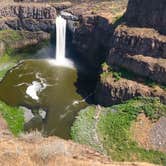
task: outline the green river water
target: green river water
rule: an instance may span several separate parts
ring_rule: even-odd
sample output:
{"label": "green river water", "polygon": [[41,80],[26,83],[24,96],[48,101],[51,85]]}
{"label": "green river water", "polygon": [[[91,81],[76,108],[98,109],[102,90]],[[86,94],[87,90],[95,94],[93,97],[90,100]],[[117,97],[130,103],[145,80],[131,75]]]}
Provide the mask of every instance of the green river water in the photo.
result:
{"label": "green river water", "polygon": [[[90,90],[91,78],[84,73],[83,76],[79,76],[77,69],[68,68],[56,66],[50,63],[46,60],[26,60],[21,63],[8,72],[5,77],[0,84],[0,99],[10,105],[15,106],[24,106],[33,110],[37,110],[41,108],[46,111],[46,116],[43,122],[41,127],[44,134],[49,135],[56,135],[65,138],[70,138],[70,128],[73,122],[75,117],[79,110],[87,106],[88,104],[84,99],[84,97],[88,96],[90,92],[84,91],[84,87],[81,87],[81,81],[85,85],[86,80]],[[38,99],[34,99],[34,98],[26,93],[28,87],[32,85],[34,81],[38,82],[41,86],[41,90],[37,92]]]}

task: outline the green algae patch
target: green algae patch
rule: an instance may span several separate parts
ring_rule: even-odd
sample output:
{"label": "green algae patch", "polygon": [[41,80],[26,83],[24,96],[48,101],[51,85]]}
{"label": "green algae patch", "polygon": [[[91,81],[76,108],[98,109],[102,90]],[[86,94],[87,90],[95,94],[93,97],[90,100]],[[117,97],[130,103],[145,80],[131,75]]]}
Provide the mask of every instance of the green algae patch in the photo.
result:
{"label": "green algae patch", "polygon": [[[166,105],[164,105],[156,98],[144,98],[138,97],[140,98],[133,99],[128,101],[123,104],[117,105],[110,107],[105,108],[103,107],[90,106],[85,109],[81,110],[73,125],[71,129],[71,133],[72,139],[80,143],[89,145],[101,152],[106,154],[116,161],[142,161],[149,162],[162,165],[166,164],[166,154],[157,151],[151,150],[146,150],[139,146],[134,140],[130,131],[130,127],[140,113],[144,113],[150,119],[155,122],[161,117],[166,115]],[[96,145],[96,141],[92,142],[94,139],[95,141],[97,136],[98,142],[97,140],[98,145]],[[95,128],[94,126],[95,122],[97,124]],[[96,114],[98,115],[96,118]]]}
{"label": "green algae patch", "polygon": [[23,110],[17,107],[12,107],[8,105],[1,101],[0,102],[0,112],[3,117],[6,121],[10,130],[13,134],[17,136],[17,135],[23,131],[24,121],[24,114]]}

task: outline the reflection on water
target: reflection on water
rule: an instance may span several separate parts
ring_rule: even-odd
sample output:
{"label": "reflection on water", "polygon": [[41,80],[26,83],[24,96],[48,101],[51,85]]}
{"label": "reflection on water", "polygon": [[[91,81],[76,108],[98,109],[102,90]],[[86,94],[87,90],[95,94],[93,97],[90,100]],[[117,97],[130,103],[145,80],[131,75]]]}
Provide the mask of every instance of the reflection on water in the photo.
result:
{"label": "reflection on water", "polygon": [[[11,70],[6,76],[0,84],[0,99],[13,106],[25,106],[34,110],[41,108],[46,111],[46,116],[42,124],[42,129],[46,135],[55,135],[60,136],[65,138],[69,138],[69,134],[70,128],[75,116],[79,110],[83,108],[88,105],[85,98],[81,97],[81,95],[77,93],[79,91],[76,85],[78,74],[76,69],[65,68],[51,65],[45,60],[29,60],[22,63],[18,66]],[[82,78],[84,83],[88,78]]]}

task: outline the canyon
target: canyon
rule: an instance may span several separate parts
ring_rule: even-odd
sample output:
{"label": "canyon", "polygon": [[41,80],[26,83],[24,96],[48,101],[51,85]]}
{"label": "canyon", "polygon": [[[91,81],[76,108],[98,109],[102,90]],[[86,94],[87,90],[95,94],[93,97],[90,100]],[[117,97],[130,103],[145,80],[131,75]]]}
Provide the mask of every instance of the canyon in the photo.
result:
{"label": "canyon", "polygon": [[[49,2],[41,0],[34,1],[30,0],[14,1],[10,1],[3,3],[0,7],[0,30],[7,32],[0,39],[0,56],[3,56],[9,48],[18,49],[31,45],[36,45],[43,41],[49,40],[55,37],[56,28],[55,21],[56,17],[60,14],[67,20],[67,31],[70,35],[67,38],[67,42],[69,42],[74,50],[76,56],[84,63],[89,66],[88,70],[94,71],[98,78],[94,85],[94,103],[104,106],[110,106],[123,103],[127,100],[137,97],[150,97],[159,98],[159,102],[166,104],[166,30],[165,32],[166,23],[165,19],[166,15],[166,4],[164,0],[145,0],[141,2],[138,0],[128,0],[99,2],[84,2],[80,3],[70,2]],[[44,138],[38,133],[30,133],[18,138],[14,138],[8,130],[6,125],[2,118],[0,118],[0,123],[2,123],[2,127],[0,131],[2,138],[0,142],[0,146],[5,151],[0,154],[0,161],[6,164],[15,160],[25,163],[28,155],[28,165],[38,164],[38,161],[41,165],[59,163],[65,165],[70,162],[74,165],[92,165],[92,163],[96,165],[152,165],[147,163],[140,163],[134,162],[129,163],[113,162],[112,159],[102,155],[95,150],[85,146],[55,137]],[[6,34],[13,31],[17,33],[15,38],[8,39],[10,40],[3,39]],[[97,114],[92,118],[97,121],[101,110],[100,106],[96,106]],[[19,155],[12,150],[16,146],[20,146]],[[163,124],[162,116],[156,121],[159,126]],[[35,146],[34,152],[30,154],[34,146]],[[11,155],[6,157],[6,152]],[[9,142],[15,142],[15,145]],[[51,146],[55,146],[52,150]],[[88,160],[84,162],[81,160]]]}

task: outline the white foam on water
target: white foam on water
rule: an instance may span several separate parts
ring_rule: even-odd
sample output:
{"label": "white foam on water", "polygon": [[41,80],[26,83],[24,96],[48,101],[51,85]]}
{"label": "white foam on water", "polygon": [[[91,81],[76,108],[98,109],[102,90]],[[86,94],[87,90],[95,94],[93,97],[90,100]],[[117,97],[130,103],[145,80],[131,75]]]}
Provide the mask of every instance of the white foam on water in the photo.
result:
{"label": "white foam on water", "polygon": [[39,96],[38,95],[48,86],[45,79],[40,76],[40,73],[36,73],[35,77],[36,75],[36,78],[40,81],[32,81],[32,83],[28,86],[26,90],[26,94],[32,98],[34,100],[39,100]]}
{"label": "white foam on water", "polygon": [[31,98],[35,100],[39,100],[38,94],[36,94],[40,91],[41,91],[42,86],[40,82],[34,81],[33,80],[32,85],[31,83],[29,87],[28,85],[28,88],[26,90],[26,94],[30,96]]}

